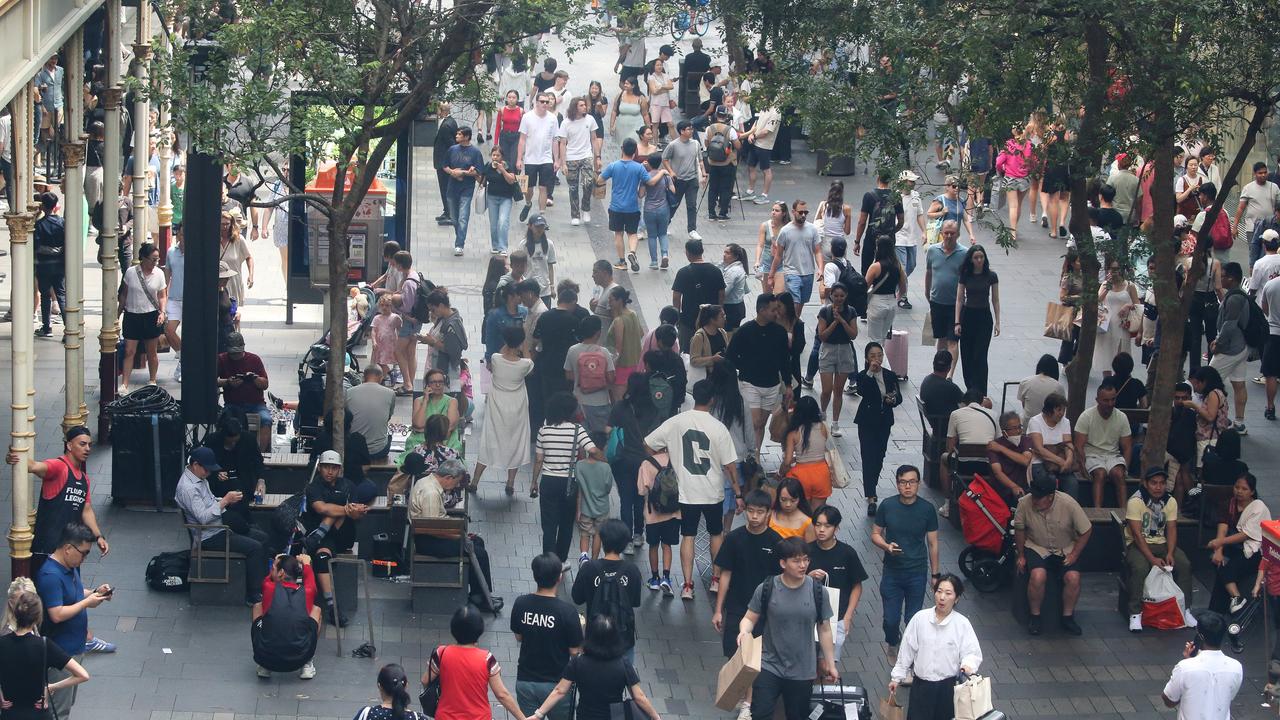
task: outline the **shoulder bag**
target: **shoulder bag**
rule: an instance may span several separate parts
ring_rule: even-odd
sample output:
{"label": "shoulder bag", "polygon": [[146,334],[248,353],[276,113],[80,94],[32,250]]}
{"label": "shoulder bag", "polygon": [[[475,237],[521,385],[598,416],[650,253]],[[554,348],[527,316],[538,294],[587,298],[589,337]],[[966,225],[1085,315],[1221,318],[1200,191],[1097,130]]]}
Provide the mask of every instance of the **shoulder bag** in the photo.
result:
{"label": "shoulder bag", "polygon": [[439,662],[438,672],[424,687],[419,696],[419,701],[424,713],[430,717],[434,717],[438,711],[441,695],[441,678],[443,671],[443,660],[444,646],[440,646],[437,650]]}
{"label": "shoulder bag", "polygon": [[585,431],[581,425],[575,423],[574,428],[572,457],[569,467],[569,474],[565,492],[565,497],[572,497],[578,493],[578,483],[576,475],[576,469],[578,462],[578,456],[580,452],[579,445],[579,435]]}
{"label": "shoulder bag", "polygon": [[[640,714],[636,712],[633,699],[628,685],[624,685],[623,694],[623,701],[609,704],[609,716],[610,720],[639,720]],[[619,662],[625,662],[620,657]]]}
{"label": "shoulder bag", "polygon": [[142,273],[140,264],[132,267],[136,272],[139,283],[146,297],[157,313],[161,312],[157,297],[150,288],[145,277]]}

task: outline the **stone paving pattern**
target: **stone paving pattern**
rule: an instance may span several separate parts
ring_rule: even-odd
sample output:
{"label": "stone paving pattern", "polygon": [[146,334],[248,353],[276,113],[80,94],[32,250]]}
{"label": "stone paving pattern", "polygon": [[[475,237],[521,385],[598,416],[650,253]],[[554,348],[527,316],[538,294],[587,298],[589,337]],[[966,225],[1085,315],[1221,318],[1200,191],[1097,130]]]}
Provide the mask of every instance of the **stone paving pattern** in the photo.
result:
{"label": "stone paving pattern", "polygon": [[[399,662],[414,676],[434,646],[448,640],[447,616],[418,616],[408,611],[407,586],[373,580],[377,660],[336,657],[333,630],[321,642],[316,661],[320,676],[308,683],[283,675],[268,681],[256,679],[248,642],[248,611],[241,608],[191,608],[186,598],[147,591],[142,571],[151,554],[187,543],[177,514],[110,507],[110,450],[102,447],[90,459],[93,495],[113,552],[105,558],[92,557],[83,570],[86,583],[110,582],[118,588],[114,599],[90,613],[92,629],[121,647],[116,655],[89,657],[85,663],[94,680],[81,688],[75,716],[161,720],[260,720],[294,718],[351,718],[363,705],[376,701],[375,675],[382,662]],[[1159,695],[1190,631],[1130,633],[1115,607],[1114,574],[1089,573],[1077,615],[1086,634],[1075,639],[1051,629],[1033,639],[1011,619],[1009,591],[966,594],[958,607],[974,624],[984,652],[983,673],[993,676],[996,705],[1010,717],[1169,718]],[[713,705],[715,674],[723,661],[711,622],[712,598],[702,586],[694,603],[647,593],[638,614],[637,665],[647,693],[665,718],[725,718]],[[1002,335],[991,343],[991,387],[1030,375],[1037,357],[1057,344],[1041,337],[1043,307],[1056,293],[1062,245],[1037,229],[1027,232],[1023,223],[1022,246],[1009,255],[993,248],[992,265],[1002,275]],[[426,150],[416,159],[414,199],[414,255],[429,278],[447,285],[474,338],[469,356],[478,358],[479,290],[487,257],[487,219],[474,216],[466,257],[451,257],[451,232],[430,222],[440,206]],[[276,395],[293,397],[296,366],[305,349],[319,334],[319,307],[300,307],[294,326],[283,325],[279,258],[270,244],[256,243],[257,283],[245,308],[244,331],[249,349],[263,355]],[[841,663],[844,682],[867,686],[873,709],[886,690],[889,668],[881,648],[879,581],[882,560],[871,544],[857,475],[850,488],[836,491],[831,500],[846,513],[841,538],[856,547],[870,575]],[[527,567],[540,538],[536,505],[524,495],[506,498],[495,475],[489,475],[473,507],[474,529],[483,535],[491,552],[495,590],[509,601],[534,588]],[[557,277],[573,277],[588,288],[590,264],[598,257],[613,258],[602,206],[586,228],[571,228],[564,187],[548,213],[560,260]],[[37,458],[58,453],[63,379],[60,345],[39,340],[37,347]],[[635,288],[646,324],[670,301],[669,285],[683,261],[683,209],[672,226],[672,271],[622,275],[621,282]],[[825,195],[827,179],[815,175],[815,158],[797,141],[794,165],[777,167],[772,195],[780,199],[807,198],[812,206]],[[717,259],[725,243],[740,242],[753,254],[756,230],[768,207],[747,205],[743,222],[736,203],[729,223],[699,222],[709,257]],[[1276,712],[1259,706],[1266,659],[1260,630],[1256,625],[1243,656],[1247,679],[1232,709],[1235,717],[1269,717]],[[1250,406],[1245,458],[1255,466],[1264,499],[1275,491],[1272,455],[1262,450],[1280,435],[1261,418],[1260,388]],[[920,423],[909,401],[899,409],[881,484],[881,496],[891,494],[891,468],[920,460]],[[899,311],[897,326],[912,331],[910,388],[927,372],[932,350],[918,343],[924,313],[922,269],[910,279],[915,311]],[[504,613],[481,639],[503,665],[505,681],[513,688],[518,647]],[[607,69],[612,45],[606,42],[573,59],[571,87],[585,91],[588,70]],[[96,339],[101,275],[93,262],[86,273],[88,336]],[[943,522],[943,567],[954,571],[964,538]],[[854,207],[872,181],[861,169],[846,182],[846,198]],[[368,631],[363,610],[353,618],[343,649],[358,645]],[[923,155],[923,196],[936,192],[942,176]],[[846,459],[858,469],[856,440],[852,429],[840,443]],[[86,361],[91,407],[96,405],[96,352]],[[0,522],[8,525],[10,484],[0,483]],[[170,356],[163,356],[160,384],[174,393]],[[818,306],[811,302],[805,313],[810,329]],[[408,399],[401,399],[397,417],[408,418]],[[1199,584],[1196,603],[1202,606],[1208,592]],[[0,581],[8,582],[8,563],[2,563]],[[765,453],[777,463],[776,444]],[[527,468],[518,482],[528,488]]]}

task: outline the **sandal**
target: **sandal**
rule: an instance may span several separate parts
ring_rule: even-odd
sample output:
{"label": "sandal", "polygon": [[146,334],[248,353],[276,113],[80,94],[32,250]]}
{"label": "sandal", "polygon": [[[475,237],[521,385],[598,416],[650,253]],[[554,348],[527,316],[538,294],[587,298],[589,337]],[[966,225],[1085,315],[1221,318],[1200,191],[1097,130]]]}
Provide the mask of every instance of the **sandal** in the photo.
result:
{"label": "sandal", "polygon": [[513,496],[515,492],[514,484],[507,484],[504,489],[506,496]]}

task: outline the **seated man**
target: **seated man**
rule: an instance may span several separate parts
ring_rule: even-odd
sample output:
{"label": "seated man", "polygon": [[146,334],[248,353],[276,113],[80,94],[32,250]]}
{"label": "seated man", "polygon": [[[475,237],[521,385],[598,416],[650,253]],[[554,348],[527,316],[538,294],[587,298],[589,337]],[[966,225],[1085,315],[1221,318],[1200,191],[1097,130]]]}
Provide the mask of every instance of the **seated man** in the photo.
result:
{"label": "seated man", "polygon": [[[409,508],[409,520],[447,517],[445,495],[457,488],[466,476],[465,466],[459,460],[448,460],[442,463],[434,473],[426,473],[423,455],[411,453],[405,458],[402,470],[407,476],[420,478],[412,485]],[[482,610],[495,613],[503,607],[504,599],[490,594],[492,605],[485,597],[483,586],[492,589],[489,558],[483,539],[474,533],[465,540],[474,552],[475,563],[468,563],[469,579],[469,602]],[[420,554],[438,557],[456,557],[461,547],[457,535],[446,532],[442,535],[420,534],[414,536],[415,551]]]}
{"label": "seated man", "polygon": [[265,452],[269,449],[273,423],[272,415],[266,403],[264,393],[268,386],[268,380],[264,364],[259,356],[245,351],[244,339],[241,333],[233,332],[228,335],[227,351],[218,355],[216,364],[217,370],[217,386],[223,390],[224,402],[227,409],[242,415],[255,414],[259,417],[258,442],[260,451]]}
{"label": "seated man", "polygon": [[342,475],[342,459],[335,450],[327,450],[318,458],[316,476],[305,490],[305,508],[300,519],[308,532],[304,542],[308,553],[314,557],[318,584],[323,595],[326,615],[331,622],[345,628],[347,618],[334,612],[332,579],[329,569],[329,561],[334,556],[350,550],[355,543],[356,533],[355,523],[366,515],[370,504],[379,495],[376,486],[367,480],[357,484]]}
{"label": "seated man", "polygon": [[1063,586],[1061,628],[1072,635],[1081,636],[1082,630],[1073,617],[1080,590],[1080,573],[1074,566],[1087,544],[1092,531],[1092,524],[1074,498],[1058,490],[1052,480],[1041,477],[1031,479],[1030,494],[1019,499],[1013,519],[1017,554],[1017,569],[1020,574],[1029,573],[1027,592],[1029,611],[1028,633],[1039,636],[1042,627],[1040,614],[1048,572],[1053,571],[1061,577]]}
{"label": "seated man", "polygon": [[351,418],[347,425],[347,433],[358,434],[364,437],[371,458],[376,460],[387,457],[390,447],[390,437],[388,425],[394,412],[396,398],[395,391],[382,385],[384,375],[378,364],[370,364],[363,370],[363,382],[346,390],[347,407]]}
{"label": "seated man", "polygon": [[1132,448],[1131,430],[1127,417],[1116,409],[1117,388],[1111,378],[1102,381],[1096,392],[1096,405],[1085,410],[1077,420],[1073,438],[1078,464],[1078,469],[1092,479],[1094,507],[1103,507],[1104,485],[1109,480],[1115,487],[1116,506],[1121,506],[1126,496],[1127,458],[1131,456]]}
{"label": "seated man", "polygon": [[250,509],[254,501],[254,496],[260,486],[265,490],[263,478],[263,457],[258,448],[256,439],[243,434],[240,420],[230,415],[224,415],[218,422],[218,430],[206,436],[202,444],[213,451],[217,464],[223,469],[208,478],[210,490],[216,496],[221,497],[233,491],[240,492],[240,500],[223,508],[222,519],[235,533],[248,535],[253,525],[250,516]]}
{"label": "seated man", "polygon": [[1011,508],[1016,506],[1017,502],[1027,491],[1033,454],[1031,450],[1030,438],[1023,434],[1023,428],[1020,415],[1015,411],[1008,411],[1001,416],[1002,435],[987,445],[987,457],[994,480],[991,484]]}
{"label": "seated man", "polygon": [[1125,558],[1129,576],[1128,588],[1129,628],[1131,632],[1142,632],[1142,619],[1143,585],[1152,567],[1160,567],[1173,573],[1187,601],[1184,617],[1185,624],[1194,628],[1196,621],[1189,609],[1192,587],[1191,565],[1184,553],[1177,546],[1178,502],[1168,492],[1166,470],[1154,466],[1146,472],[1140,489],[1127,500],[1125,515]]}
{"label": "seated man", "polygon": [[298,556],[278,555],[271,570],[263,582],[261,600],[252,607],[251,644],[259,678],[270,678],[272,672],[291,672],[300,670],[299,679],[312,679],[317,675],[313,661],[321,626],[321,609],[315,605],[316,583],[309,555],[303,554]]}
{"label": "seated man", "polygon": [[[175,491],[175,499],[187,524],[211,525],[226,524],[222,514],[226,508],[244,500],[243,493],[234,489],[219,497],[215,497],[207,479],[222,471],[213,450],[207,447],[198,447],[191,453],[188,465],[179,479]],[[261,590],[266,568],[266,552],[264,547],[269,535],[251,525],[245,534],[231,532],[228,537],[223,537],[227,531],[220,528],[191,529],[193,543],[198,542],[202,549],[213,551],[229,550],[245,556],[246,579],[245,600],[250,605],[261,600]]]}
{"label": "seated man", "polygon": [[1077,465],[1070,420],[1065,417],[1068,402],[1064,395],[1054,392],[1044,399],[1041,412],[1031,417],[1027,427],[1027,434],[1031,441],[1031,447],[1034,454],[1032,469],[1032,477],[1047,477],[1055,482],[1059,490],[1073,497],[1077,497],[1080,479],[1075,469]]}
{"label": "seated man", "polygon": [[[947,425],[946,455],[941,459],[942,477],[947,479],[944,483],[944,489],[950,493],[949,474],[947,470],[947,458],[956,455],[959,446],[986,446],[1000,436],[997,420],[991,408],[992,402],[979,388],[971,388],[964,393],[962,406],[951,412]],[[977,461],[972,457],[965,457],[958,465],[958,475],[966,486],[972,474],[989,472],[985,460]],[[943,504],[939,511],[941,516],[948,517],[949,504]]]}

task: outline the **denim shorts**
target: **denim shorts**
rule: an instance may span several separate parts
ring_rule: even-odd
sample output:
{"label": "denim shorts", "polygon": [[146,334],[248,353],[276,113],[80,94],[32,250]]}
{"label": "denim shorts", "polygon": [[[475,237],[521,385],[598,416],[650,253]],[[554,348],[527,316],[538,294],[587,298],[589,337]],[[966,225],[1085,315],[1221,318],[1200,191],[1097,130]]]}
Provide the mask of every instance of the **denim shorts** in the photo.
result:
{"label": "denim shorts", "polygon": [[812,294],[814,282],[814,275],[811,274],[807,275],[784,275],[785,286],[787,290],[792,296],[793,300],[798,304],[802,304],[808,302]]}
{"label": "denim shorts", "polygon": [[402,315],[402,322],[397,332],[398,338],[407,338],[414,337],[421,329],[422,324],[411,317]]}

